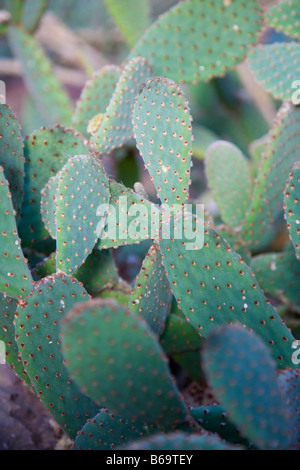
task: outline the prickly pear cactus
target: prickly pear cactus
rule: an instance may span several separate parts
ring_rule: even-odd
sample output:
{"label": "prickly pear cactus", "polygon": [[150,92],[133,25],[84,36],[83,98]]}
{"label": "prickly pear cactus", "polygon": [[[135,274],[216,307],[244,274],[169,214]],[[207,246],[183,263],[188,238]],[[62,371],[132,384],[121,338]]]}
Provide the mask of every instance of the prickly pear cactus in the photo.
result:
{"label": "prickly pear cactus", "polygon": [[[102,7],[91,5],[92,13],[101,30],[101,51],[97,51],[98,40],[85,29],[67,31],[71,46],[76,43],[76,66],[59,63],[60,51],[49,41],[49,58],[39,44],[39,31],[48,21],[41,21],[48,4],[47,0],[0,1],[0,35],[6,34],[10,50],[7,64],[21,70],[28,93],[22,93],[20,118],[5,103],[5,84],[0,83],[0,346],[10,367],[42,402],[60,427],[64,443],[77,450],[142,450],[161,451],[202,450],[293,450],[299,448],[300,411],[299,284],[299,215],[300,147],[299,15],[296,0],[287,0],[263,9],[260,0],[187,0],[162,2],[157,20],[157,2],[130,0],[126,2],[105,0],[101,22],[96,17]],[[59,19],[84,14],[83,1],[52,2]],[[72,85],[66,91],[54,73],[50,54],[57,66],[77,83],[87,71],[88,78],[81,91]],[[282,42],[273,42],[273,33],[267,25],[284,34]],[[109,15],[118,27],[110,31],[104,24]],[[19,120],[30,136],[23,137]],[[93,63],[106,64],[94,72]],[[7,97],[12,96],[8,79]],[[107,65],[110,59],[119,65]]]}
{"label": "prickly pear cactus", "polygon": [[139,55],[152,61],[156,75],[166,76],[178,82],[191,82],[206,81],[223,74],[242,61],[250,47],[256,43],[262,27],[262,11],[258,0],[251,0],[247,2],[240,0],[233,0],[220,2],[207,0],[186,0],[176,5],[159,18],[145,34],[133,49],[130,58]]}
{"label": "prickly pear cactus", "polygon": [[299,208],[300,188],[300,164],[298,163],[294,165],[289,175],[289,178],[285,193],[284,205],[286,221],[287,221],[287,226],[289,230],[290,236],[294,246],[297,258],[299,259],[300,247],[299,243],[300,237],[300,212]]}

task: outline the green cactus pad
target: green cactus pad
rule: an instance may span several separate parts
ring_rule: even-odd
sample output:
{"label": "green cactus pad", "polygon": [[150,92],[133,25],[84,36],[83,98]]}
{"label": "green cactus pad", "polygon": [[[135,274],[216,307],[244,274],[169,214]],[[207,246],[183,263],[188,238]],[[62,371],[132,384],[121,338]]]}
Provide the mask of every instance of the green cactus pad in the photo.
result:
{"label": "green cactus pad", "polygon": [[249,264],[251,259],[251,253],[249,248],[246,243],[246,241],[242,238],[241,233],[241,228],[239,227],[233,229],[232,227],[223,224],[219,225],[212,225],[212,228],[223,238],[228,242],[232,249],[242,257],[246,264]]}
{"label": "green cactus pad", "polygon": [[33,244],[42,239],[49,237],[48,231],[45,229],[40,212],[41,196],[41,192],[49,179],[57,174],[63,167],[70,157],[77,155],[88,153],[88,148],[81,134],[73,132],[73,130],[64,128],[60,126],[45,128],[35,132],[25,139],[25,146],[24,150],[25,160],[25,191],[22,209],[22,218],[18,226],[21,239],[24,246]]}
{"label": "green cactus pad", "polygon": [[204,369],[215,396],[227,412],[229,418],[240,430],[241,434],[260,449],[288,449],[295,438],[290,426],[289,411],[277,380],[276,365],[265,345],[257,336],[240,325],[236,324],[217,327],[211,334],[205,344],[202,353]]}
{"label": "green cactus pad", "polygon": [[265,18],[269,26],[291,37],[296,39],[300,39],[300,15],[299,4],[297,0],[286,0],[288,1],[283,1],[278,4],[271,7],[267,10],[265,14]]}
{"label": "green cactus pad", "polygon": [[294,94],[293,83],[299,78],[300,70],[300,44],[296,42],[289,42],[285,43],[276,43],[264,45],[259,45],[249,53],[248,60],[250,68],[255,78],[267,92],[269,92],[275,99],[292,102]]}
{"label": "green cactus pad", "polygon": [[110,250],[106,250],[100,251],[95,249],[88,257],[85,262],[77,272],[75,277],[81,282],[82,282],[88,293],[93,297],[98,296],[102,291],[113,288],[118,283],[119,279],[117,268],[114,262],[112,254]]}
{"label": "green cactus pad", "polygon": [[194,140],[192,145],[193,149],[193,157],[200,160],[204,160],[206,155],[207,150],[209,146],[219,139],[217,135],[209,129],[203,126],[197,124],[193,124],[193,134]]}
{"label": "green cactus pad", "polygon": [[153,61],[155,75],[165,75],[178,82],[190,82],[207,81],[214,77],[221,76],[242,61],[251,46],[256,44],[262,25],[261,17],[262,11],[258,1],[252,0],[246,2],[242,0],[231,0],[222,2],[207,0],[185,0],[176,5],[159,18],[145,34],[131,52],[130,58],[139,55]]}
{"label": "green cactus pad", "polygon": [[168,280],[165,275],[164,268],[159,248],[157,245],[152,245],[147,253],[139,274],[136,279],[132,292],[130,300],[130,306],[132,311],[139,314],[144,317],[153,332],[159,336],[161,335],[165,327],[166,320],[171,308],[172,296]]}
{"label": "green cactus pad", "polygon": [[113,65],[105,66],[98,71],[94,73],[90,80],[87,81],[79,99],[76,105],[72,120],[72,127],[83,134],[89,137],[87,130],[89,122],[94,116],[100,113],[104,114],[109,103],[112,95],[115,89],[121,73],[121,68]]}
{"label": "green cactus pad", "polygon": [[14,320],[14,315],[17,309],[17,304],[16,300],[6,296],[6,297],[0,294],[0,341],[3,341],[5,344],[5,360],[19,377],[30,385],[30,381],[24,369],[22,361],[19,352],[17,344],[15,340],[15,330],[13,322]]}
{"label": "green cactus pad", "polygon": [[103,235],[96,245],[99,250],[113,247],[117,247],[123,245],[138,243],[144,240],[151,239],[157,239],[159,235],[160,216],[160,212],[159,208],[132,190],[111,179],[109,183],[111,196],[110,201],[110,211],[107,216],[106,224]]}
{"label": "green cactus pad", "polygon": [[240,150],[234,145],[228,142],[222,141],[217,141],[208,148],[205,163],[206,174],[209,186],[220,211],[223,221],[230,226],[235,227],[240,226],[251,203],[252,185],[248,162]]}
{"label": "green cactus pad", "polygon": [[0,104],[0,164],[4,170],[4,174],[8,182],[12,197],[13,206],[19,216],[19,214],[23,198],[24,176],[24,163],[22,138],[20,130],[20,126],[14,114],[9,106],[5,104]]}
{"label": "green cactus pad", "polygon": [[110,450],[125,445],[131,441],[135,441],[144,436],[146,432],[144,429],[135,426],[126,420],[118,416],[116,416],[107,409],[102,409],[98,415],[88,421],[78,434],[74,444],[74,450]]}
{"label": "green cactus pad", "polygon": [[25,0],[22,12],[22,22],[23,26],[27,31],[31,33],[35,31],[44,12],[48,4],[48,0]]}
{"label": "green cactus pad", "polygon": [[57,198],[58,187],[61,176],[61,170],[55,176],[51,177],[44,187],[41,192],[41,217],[45,227],[53,239],[56,239],[56,230],[57,224],[56,213],[58,201]]}
{"label": "green cactus pad", "polygon": [[[205,224],[204,231],[204,245],[202,249],[187,249],[188,238],[179,239],[162,237],[160,244],[165,270],[175,297],[180,307],[187,319],[202,336],[206,337],[216,325],[231,322],[239,322],[254,330],[265,342],[269,347],[271,352],[279,367],[292,366],[290,353],[293,337],[290,332],[268,300],[264,296],[252,272],[239,255],[233,251],[226,241]],[[176,217],[169,222],[175,226],[181,220]]]}
{"label": "green cactus pad", "polygon": [[35,101],[48,124],[53,124],[59,122],[60,124],[67,125],[71,122],[72,108],[71,102],[52,70],[51,64],[38,43],[35,38],[20,27],[11,27],[9,30],[9,42],[16,56],[20,61],[22,65],[24,73],[24,78],[28,89]]}
{"label": "green cactus pad", "polygon": [[294,246],[297,258],[300,258],[300,191],[300,163],[296,163],[293,167],[292,171],[290,172],[287,186],[285,190],[284,197],[284,203],[285,217],[287,222],[287,226],[289,231],[291,240]]}
{"label": "green cactus pad", "polygon": [[300,293],[299,289],[300,273],[300,263],[295,257],[294,252],[286,251],[288,252],[263,254],[255,257],[251,260],[251,266],[261,287],[265,293],[277,298],[290,308],[300,313]]}
{"label": "green cactus pad", "polygon": [[101,124],[98,130],[93,134],[92,139],[96,147],[101,153],[105,153],[121,146],[133,137],[132,120],[132,113],[135,97],[138,94],[140,87],[152,73],[152,68],[150,64],[146,59],[140,57],[134,58],[126,63],[111,99],[107,108]]}
{"label": "green cactus pad", "polygon": [[186,416],[186,408],[181,399],[168,369],[167,361],[154,335],[148,328],[144,320],[111,299],[93,299],[95,300],[76,306],[62,322],[62,336],[63,352],[71,375],[87,394],[97,402],[109,407],[111,411],[133,422],[143,422],[148,425],[157,424],[162,428],[166,429],[185,420]]}
{"label": "green cactus pad", "polygon": [[282,210],[283,204],[283,194],[290,169],[295,162],[300,145],[300,108],[292,106],[287,103],[278,112],[273,128],[270,132],[269,138],[257,178],[254,191],[252,204],[247,216],[245,224],[242,230],[242,236],[247,243],[254,249],[266,247],[270,233],[273,234],[272,229],[272,225],[275,219]]}
{"label": "green cactus pad", "polygon": [[56,253],[52,253],[49,257],[36,264],[35,268],[32,270],[32,274],[35,281],[38,281],[46,277],[56,273]]}
{"label": "green cactus pad", "polygon": [[136,442],[131,443],[121,450],[151,450],[155,451],[159,450],[168,451],[174,451],[193,450],[197,451],[206,450],[217,450],[221,451],[228,450],[244,450],[240,447],[231,445],[220,439],[216,436],[206,434],[200,435],[193,435],[182,432],[175,432],[168,434],[157,434],[146,439],[142,439]]}
{"label": "green cactus pad", "polygon": [[[80,156],[71,157],[61,171],[57,192],[57,208],[56,212],[57,226],[57,248],[56,265],[58,269],[69,274],[76,272],[91,252],[105,227],[106,215],[110,198],[109,182],[102,163],[91,156],[80,155]],[[105,206],[106,210],[99,213],[98,210],[99,205]]]}
{"label": "green cactus pad", "polygon": [[127,282],[120,280],[118,280],[120,281],[111,288],[107,289],[106,289],[100,292],[99,296],[103,299],[112,299],[116,301],[124,307],[127,308],[130,300],[131,292],[131,287]]}
{"label": "green cactus pad", "polygon": [[190,410],[190,414],[201,427],[208,431],[213,433],[217,433],[219,437],[233,444],[242,444],[247,448],[251,447],[248,441],[241,436],[239,431],[236,426],[229,421],[227,414],[223,407],[219,405],[213,405],[211,406],[201,406],[197,408],[193,408]]}
{"label": "green cactus pad", "polygon": [[191,118],[188,104],[180,87],[169,79],[159,77],[148,79],[136,99],[133,116],[134,134],[138,148],[157,191],[162,203],[171,204],[183,204],[188,197],[189,191],[192,148],[192,135]]}
{"label": "green cactus pad", "polygon": [[280,374],[278,378],[279,385],[281,389],[282,393],[286,398],[286,403],[291,412],[290,415],[290,427],[296,435],[300,436],[300,380],[299,369],[297,370],[285,369],[287,370],[280,371]]}
{"label": "green cactus pad", "polygon": [[166,327],[160,339],[161,346],[163,347],[164,351],[168,354],[180,353],[192,350],[199,350],[199,349],[203,342],[203,339],[197,331],[184,318],[172,313],[168,317]]}
{"label": "green cactus pad", "polygon": [[0,250],[1,267],[0,276],[0,292],[14,298],[20,298],[28,296],[32,289],[32,277],[24,257],[16,225],[15,214],[12,202],[12,199],[8,183],[4,176],[3,168],[0,165],[0,211],[1,215],[0,222],[0,239],[1,237]]}
{"label": "green cactus pad", "polygon": [[60,273],[46,278],[35,285],[34,293],[18,310],[15,321],[16,338],[24,366],[37,393],[56,421],[71,438],[75,438],[77,431],[81,429],[87,419],[97,415],[99,408],[91,400],[81,393],[77,386],[70,378],[64,363],[60,348],[60,324],[62,319],[73,306],[88,299],[88,294],[78,281]]}
{"label": "green cactus pad", "polygon": [[103,0],[108,10],[126,41],[129,47],[133,47],[143,34],[151,22],[150,11],[150,5],[149,0],[127,0],[126,5],[123,0]]}

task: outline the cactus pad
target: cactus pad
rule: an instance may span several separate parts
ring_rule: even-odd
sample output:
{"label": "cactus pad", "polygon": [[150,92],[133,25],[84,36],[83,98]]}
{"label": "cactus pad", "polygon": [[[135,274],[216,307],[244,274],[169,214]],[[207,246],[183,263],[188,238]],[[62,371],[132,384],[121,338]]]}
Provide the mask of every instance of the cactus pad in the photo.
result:
{"label": "cactus pad", "polygon": [[252,184],[248,163],[241,151],[234,145],[228,142],[217,141],[208,148],[205,163],[206,175],[214,198],[217,204],[224,222],[233,227],[241,225],[251,202]]}
{"label": "cactus pad", "polygon": [[[166,273],[174,295],[181,309],[187,318],[198,332],[205,337],[216,325],[231,322],[239,322],[252,329],[265,340],[278,364],[292,367],[290,350],[293,339],[292,335],[268,300],[264,296],[252,272],[239,255],[233,251],[226,241],[212,229],[205,225],[204,232],[204,247],[199,250],[186,250],[187,239],[178,240],[174,238],[160,240],[160,246]],[[170,223],[177,223],[176,216]]]}
{"label": "cactus pad", "polygon": [[145,166],[149,172],[152,180],[155,184],[158,195],[163,203],[170,204],[181,204],[185,202],[189,193],[191,157],[192,153],[192,135],[191,118],[188,104],[179,86],[169,79],[157,77],[148,79],[136,99],[133,116],[134,132],[137,146],[144,161]]}
{"label": "cactus pad", "polygon": [[204,369],[215,396],[227,412],[230,420],[239,427],[241,434],[261,449],[275,449],[282,448],[287,449],[292,443],[295,436],[291,434],[289,411],[277,380],[276,366],[265,345],[258,337],[240,325],[235,324],[218,327],[211,334],[206,342],[202,353]]}
{"label": "cactus pad", "polygon": [[287,102],[279,111],[276,118],[273,129],[270,131],[269,138],[254,188],[253,200],[247,216],[246,221],[242,230],[242,235],[246,242],[254,248],[266,246],[264,238],[272,234],[272,225],[275,219],[282,210],[283,204],[283,194],[289,172],[295,161],[300,148],[300,132],[299,128],[300,120],[300,108],[289,105]]}
{"label": "cactus pad", "polygon": [[121,72],[121,68],[116,66],[105,66],[98,71],[95,72],[91,78],[86,84],[77,103],[75,111],[73,115],[72,122],[73,128],[82,133],[88,137],[87,128],[90,120],[96,115],[100,113],[105,113],[105,112],[120,76]]}
{"label": "cactus pad", "polygon": [[246,2],[242,0],[233,0],[220,2],[208,0],[185,0],[174,6],[157,20],[145,34],[131,52],[131,57],[141,55],[153,62],[155,74],[169,77],[178,82],[190,82],[207,81],[214,77],[221,76],[242,61],[251,46],[256,44],[262,25],[262,11],[258,1],[252,0]]}
{"label": "cactus pad", "polygon": [[300,293],[299,289],[300,273],[300,262],[296,259],[293,251],[286,251],[288,252],[276,253],[271,253],[259,255],[253,258],[251,262],[251,267],[255,274],[260,285],[265,292],[267,294],[279,299],[290,308],[296,311],[300,312]]}
{"label": "cactus pad", "polygon": [[70,378],[64,364],[60,348],[60,323],[65,314],[76,304],[88,300],[88,295],[78,281],[60,273],[46,278],[35,285],[34,294],[17,310],[15,322],[16,337],[23,363],[37,393],[54,418],[62,428],[70,437],[75,438],[77,432],[85,424],[87,419],[97,415],[99,408],[90,399],[84,396]]}
{"label": "cactus pad", "polygon": [[292,85],[299,78],[300,68],[300,44],[296,42],[289,42],[285,43],[277,43],[264,45],[260,45],[255,48],[249,53],[248,60],[250,68],[256,79],[262,86],[267,91],[276,99],[287,101],[292,101],[294,92]]}
{"label": "cactus pad", "polygon": [[32,278],[21,248],[21,245],[16,226],[15,213],[13,208],[12,199],[8,183],[4,176],[4,172],[2,167],[0,167],[0,211],[1,215],[0,228],[0,235],[1,239],[0,250],[1,267],[0,276],[0,292],[14,298],[21,298],[30,294],[32,287]]}
{"label": "cactus pad", "polygon": [[[101,162],[90,156],[85,156],[81,155],[70,158],[62,170],[59,179],[57,191],[57,209],[56,213],[57,225],[57,251],[56,264],[58,269],[69,274],[76,272],[83,263],[94,247],[104,228],[106,219],[106,215],[110,198],[109,182]],[[105,206],[107,210],[98,214],[98,209],[99,205]]]}
{"label": "cactus pad", "polygon": [[107,248],[115,247],[123,245],[138,243],[143,240],[153,239],[157,239],[159,235],[160,213],[159,208],[132,190],[111,179],[109,184],[111,193],[110,204],[110,210],[107,216],[106,225],[102,236],[96,246],[101,250]]}
{"label": "cactus pad", "polygon": [[79,305],[72,310],[64,320],[62,326],[62,334],[63,352],[71,375],[87,394],[97,402],[109,407],[111,411],[133,422],[143,422],[149,424],[157,424],[166,430],[172,426],[185,420],[186,410],[168,370],[167,362],[159,345],[143,319],[135,315],[121,305],[110,299],[94,299],[96,300]]}
{"label": "cactus pad", "polygon": [[12,197],[13,206],[19,216],[19,214],[23,197],[24,175],[24,163],[22,138],[19,124],[14,114],[9,106],[5,104],[0,104],[0,164],[3,168],[5,176],[8,182]]}
{"label": "cactus pad", "polygon": [[176,432],[168,434],[157,434],[146,439],[142,439],[136,442],[131,443],[124,448],[124,450],[148,450],[156,451],[158,450],[171,451],[196,450],[194,451],[205,450],[242,450],[242,448],[228,444],[220,439],[216,436],[206,434],[200,435],[193,435],[182,432]]}
{"label": "cactus pad", "polygon": [[284,198],[284,203],[285,215],[291,239],[295,249],[296,255],[300,260],[300,193],[300,163],[298,163],[293,166],[291,173],[290,171],[288,183],[285,191]]}
{"label": "cactus pad", "polygon": [[152,73],[152,69],[150,63],[145,59],[140,57],[134,58],[126,63],[105,113],[103,120],[97,132],[94,133],[92,139],[96,147],[101,153],[105,153],[121,146],[133,137],[132,122],[132,113],[135,97],[139,93],[139,88]]}
{"label": "cactus pad", "polygon": [[62,88],[58,80],[52,71],[52,67],[50,62],[37,42],[35,38],[20,27],[11,27],[9,31],[9,38],[10,44],[15,54],[21,62],[27,87],[48,124],[53,124],[57,122],[64,125],[69,125],[72,113],[72,107],[70,99]]}
{"label": "cactus pad", "polygon": [[296,39],[300,39],[300,15],[299,4],[297,0],[288,0],[280,2],[278,5],[271,6],[266,12],[265,15],[268,25],[280,32],[281,32],[291,37]]}
{"label": "cactus pad", "polygon": [[160,336],[165,328],[165,323],[171,307],[172,296],[168,280],[165,275],[163,263],[159,249],[156,245],[152,245],[147,253],[139,274],[136,279],[132,292],[130,303],[131,310],[143,316],[154,333]]}
{"label": "cactus pad", "polygon": [[58,126],[45,128],[35,132],[25,139],[25,146],[24,150],[25,160],[25,191],[22,209],[22,218],[19,224],[19,230],[20,236],[24,245],[32,244],[39,240],[49,236],[48,232],[45,228],[40,214],[41,192],[51,177],[55,176],[57,172],[61,170],[70,157],[77,155],[88,153],[88,149],[82,135],[71,130]]}
{"label": "cactus pad", "polygon": [[127,0],[126,5],[123,0],[103,0],[106,6],[125,39],[129,47],[133,47],[143,34],[149,25],[151,20],[150,13],[150,4],[149,0]]}
{"label": "cactus pad", "polygon": [[74,444],[74,450],[111,450],[117,447],[124,446],[129,442],[138,440],[145,435],[145,430],[135,426],[126,420],[118,416],[116,416],[107,409],[102,409],[98,415],[88,421],[78,434]]}

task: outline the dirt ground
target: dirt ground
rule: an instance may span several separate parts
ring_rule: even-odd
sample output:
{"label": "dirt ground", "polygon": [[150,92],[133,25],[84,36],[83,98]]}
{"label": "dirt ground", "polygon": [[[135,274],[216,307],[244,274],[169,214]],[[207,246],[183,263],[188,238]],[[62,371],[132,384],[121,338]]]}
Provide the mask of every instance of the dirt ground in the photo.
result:
{"label": "dirt ground", "polygon": [[43,450],[66,449],[70,448],[71,443],[58,427],[51,417],[44,405],[28,386],[21,381],[7,365],[0,365],[0,450]]}

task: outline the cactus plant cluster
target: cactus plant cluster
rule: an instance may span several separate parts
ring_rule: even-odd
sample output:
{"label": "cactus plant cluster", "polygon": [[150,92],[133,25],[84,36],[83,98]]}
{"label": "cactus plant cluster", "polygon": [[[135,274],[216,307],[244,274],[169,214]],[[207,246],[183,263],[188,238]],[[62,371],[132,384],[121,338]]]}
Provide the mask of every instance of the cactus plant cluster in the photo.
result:
{"label": "cactus plant cluster", "polygon": [[[300,226],[300,108],[293,101],[293,83],[300,76],[299,4],[287,0],[264,11],[259,0],[184,0],[171,8],[150,25],[149,2],[121,2],[105,1],[131,49],[122,65],[105,66],[90,77],[74,106],[52,71],[50,62],[32,34],[48,2],[6,2],[12,20],[5,27],[9,43],[24,68],[24,78],[36,103],[52,122],[26,136],[9,104],[0,104],[0,340],[6,343],[6,361],[44,404],[63,431],[70,437],[74,449],[189,450],[295,449],[299,448],[300,386],[296,338],[299,324]],[[214,210],[196,211],[201,199],[194,198],[191,189],[193,182],[193,104],[187,87],[215,83],[245,60],[254,81],[266,91],[268,98],[282,100],[268,134],[251,145],[249,152],[210,133],[202,164],[208,187],[204,200],[215,202]],[[133,189],[112,178],[105,166],[106,158],[134,143],[160,203],[156,205],[140,183]],[[113,249],[147,241],[151,243],[136,279],[131,284],[120,277]],[[179,369],[187,381],[210,388],[213,400],[198,395],[192,400],[175,372]],[[261,39],[267,25],[285,33],[285,42],[265,45]],[[142,22],[137,29],[130,15],[137,3]],[[274,248],[279,232],[284,241]]]}

